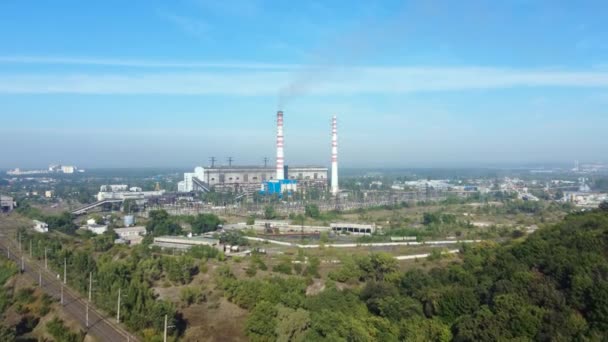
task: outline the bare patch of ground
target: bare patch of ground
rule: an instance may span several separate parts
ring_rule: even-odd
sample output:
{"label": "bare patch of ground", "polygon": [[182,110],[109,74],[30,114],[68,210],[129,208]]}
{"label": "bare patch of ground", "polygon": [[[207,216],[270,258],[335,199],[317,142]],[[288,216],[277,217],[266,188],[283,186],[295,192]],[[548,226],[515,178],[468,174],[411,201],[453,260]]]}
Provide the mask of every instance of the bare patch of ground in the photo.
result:
{"label": "bare patch of ground", "polygon": [[230,341],[247,341],[248,339],[244,333],[243,329],[248,314],[246,310],[242,309],[216,294],[212,294],[207,302],[199,305],[194,305],[181,311],[188,325],[183,341],[215,341],[219,342]]}
{"label": "bare patch of ground", "polygon": [[314,279],[312,284],[306,288],[306,295],[309,296],[316,295],[320,293],[325,290],[325,283],[323,280],[319,279]]}

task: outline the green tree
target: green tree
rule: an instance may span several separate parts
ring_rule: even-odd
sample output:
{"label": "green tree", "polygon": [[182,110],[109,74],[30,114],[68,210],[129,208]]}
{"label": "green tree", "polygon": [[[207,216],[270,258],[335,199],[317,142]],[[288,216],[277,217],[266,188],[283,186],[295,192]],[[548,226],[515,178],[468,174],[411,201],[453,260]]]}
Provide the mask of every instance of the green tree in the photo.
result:
{"label": "green tree", "polygon": [[192,228],[192,232],[195,234],[199,234],[213,231],[217,230],[217,227],[221,224],[220,218],[213,214],[199,214],[192,220],[191,224]]}
{"label": "green tree", "polygon": [[305,206],[305,215],[312,218],[317,219],[320,217],[320,211],[318,205],[314,204],[309,204]]}
{"label": "green tree", "polygon": [[477,309],[479,305],[479,301],[472,289],[458,287],[457,287],[446,290],[441,296],[439,300],[439,315],[447,321],[445,322],[451,323],[461,316],[474,313]]}
{"label": "green tree", "polygon": [[452,340],[452,334],[449,326],[436,319],[426,319],[419,317],[415,317],[410,319],[403,321],[401,328],[401,339],[405,341],[422,342],[446,342]]}
{"label": "green tree", "polygon": [[177,223],[173,221],[167,212],[163,210],[154,210],[149,213],[149,221],[146,226],[147,232],[153,236],[168,235],[174,235],[181,234],[182,230],[181,226]]}
{"label": "green tree", "polygon": [[423,222],[421,222],[425,225],[439,224],[441,223],[441,219],[440,215],[433,213],[432,213],[427,212],[423,213]]}
{"label": "green tree", "polygon": [[396,259],[391,255],[387,253],[372,253],[367,257],[363,257],[358,259],[358,265],[362,272],[365,278],[377,281],[383,281],[386,276],[396,272],[398,268],[398,264]]}
{"label": "green tree", "polygon": [[275,341],[277,337],[275,332],[276,328],[276,320],[277,310],[274,304],[267,301],[260,301],[253,309],[247,320],[245,329],[246,333],[252,341]]}
{"label": "green tree", "polygon": [[264,215],[265,219],[272,219],[276,218],[276,213],[274,207],[270,205],[265,207]]}
{"label": "green tree", "polygon": [[56,317],[50,321],[46,324],[47,330],[57,341],[68,342],[81,342],[84,338],[84,333],[80,331],[76,333],[71,332],[61,319]]}
{"label": "green tree", "polygon": [[277,323],[275,330],[275,333],[279,342],[286,342],[293,341],[291,342],[305,341],[305,334],[311,323],[310,313],[302,308],[292,309],[279,304],[277,310],[277,315],[276,319]]}

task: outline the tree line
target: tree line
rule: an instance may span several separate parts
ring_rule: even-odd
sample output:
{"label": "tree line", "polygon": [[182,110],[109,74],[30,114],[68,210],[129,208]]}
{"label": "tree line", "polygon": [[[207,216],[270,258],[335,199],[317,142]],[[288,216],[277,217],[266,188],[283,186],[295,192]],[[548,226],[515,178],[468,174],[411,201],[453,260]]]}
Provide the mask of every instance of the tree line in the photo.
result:
{"label": "tree line", "polygon": [[[218,270],[218,286],[229,300],[251,311],[245,329],[252,341],[315,341],[319,340],[342,341],[489,341],[512,340],[565,341],[598,341],[608,339],[608,213],[607,209],[590,212],[570,214],[559,224],[541,229],[523,241],[513,241],[500,245],[493,243],[462,246],[461,258],[445,267],[436,267],[428,271],[417,269],[401,273],[391,255],[373,253],[363,257],[354,257],[344,263],[341,269],[332,273],[324,291],[316,295],[306,295],[306,288],[313,280],[304,276],[274,277],[262,279],[237,279],[227,267]],[[339,283],[350,283],[346,287]]]}

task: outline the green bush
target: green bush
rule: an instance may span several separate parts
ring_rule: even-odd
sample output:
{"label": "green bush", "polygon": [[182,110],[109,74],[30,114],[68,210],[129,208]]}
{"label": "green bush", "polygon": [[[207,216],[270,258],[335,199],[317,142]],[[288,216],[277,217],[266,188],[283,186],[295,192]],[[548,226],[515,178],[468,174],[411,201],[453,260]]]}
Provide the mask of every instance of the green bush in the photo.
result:
{"label": "green bush", "polygon": [[85,335],[82,331],[78,332],[71,332],[61,319],[56,317],[52,320],[46,324],[47,331],[58,341],[67,342],[83,342]]}

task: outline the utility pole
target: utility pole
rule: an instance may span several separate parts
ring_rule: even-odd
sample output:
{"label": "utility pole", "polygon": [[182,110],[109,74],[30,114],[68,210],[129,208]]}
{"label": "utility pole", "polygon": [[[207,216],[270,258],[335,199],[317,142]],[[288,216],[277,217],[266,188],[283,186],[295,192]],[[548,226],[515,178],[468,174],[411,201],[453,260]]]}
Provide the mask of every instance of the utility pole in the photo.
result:
{"label": "utility pole", "polygon": [[41,270],[43,269],[39,268],[39,287],[42,287],[42,281],[41,272],[42,274]]}
{"label": "utility pole", "polygon": [[268,157],[264,157],[264,166],[266,169],[268,162]]}
{"label": "utility pole", "polygon": [[32,241],[30,238],[29,245],[29,253],[31,259],[32,256]]}
{"label": "utility pole", "polygon": [[21,256],[21,272],[23,273],[25,270],[24,258],[22,254]]}
{"label": "utility pole", "polygon": [[164,337],[163,341],[166,342],[167,342],[167,327],[168,319],[168,315],[165,315],[164,324]]}
{"label": "utility pole", "polygon": [[88,298],[89,302],[91,302],[92,292],[92,272],[90,272],[89,275],[89,285]]}
{"label": "utility pole", "polygon": [[216,159],[215,157],[211,157],[210,159],[211,163],[211,168],[214,168],[214,166]]}
{"label": "utility pole", "polygon": [[120,287],[118,291],[117,308],[117,323],[120,323],[120,315],[121,297],[121,289]]}
{"label": "utility pole", "polygon": [[48,261],[47,254],[47,250],[46,246],[44,251],[45,265],[45,269],[48,270]]}
{"label": "utility pole", "polygon": [[87,302],[86,305],[86,328],[89,328],[89,302]]}
{"label": "utility pole", "polygon": [[64,303],[64,284],[60,282],[61,288],[61,302],[60,302],[63,307]]}
{"label": "utility pole", "polygon": [[64,258],[64,284],[67,284],[67,258]]}
{"label": "utility pole", "polygon": [[22,236],[21,232],[17,233],[19,234],[19,239],[18,237],[19,242],[18,247],[19,247],[19,251],[23,250],[22,249]]}
{"label": "utility pole", "polygon": [[227,161],[228,160],[229,167],[233,166],[232,165],[233,159],[232,157],[228,157]]}

